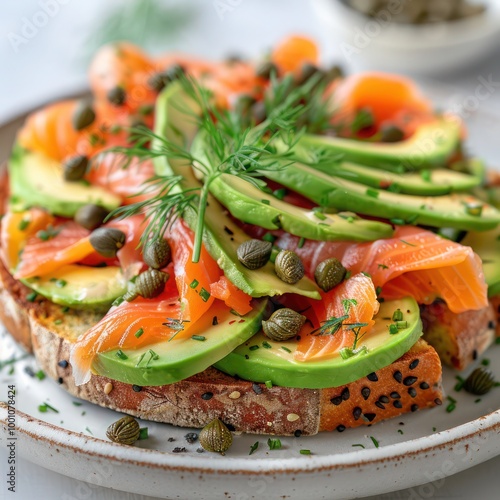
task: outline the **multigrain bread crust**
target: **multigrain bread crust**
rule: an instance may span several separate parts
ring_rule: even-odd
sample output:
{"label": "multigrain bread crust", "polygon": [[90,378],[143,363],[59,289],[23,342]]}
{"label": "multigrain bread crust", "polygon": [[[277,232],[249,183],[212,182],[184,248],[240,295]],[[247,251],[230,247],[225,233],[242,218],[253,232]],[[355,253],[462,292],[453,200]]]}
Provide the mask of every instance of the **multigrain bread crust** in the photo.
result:
{"label": "multigrain bread crust", "polygon": [[434,349],[422,340],[396,362],[355,382],[341,387],[317,390],[280,387],[267,388],[264,384],[256,384],[226,375],[212,368],[178,383],[157,387],[140,387],[111,380],[106,377],[93,375],[88,383],[81,386],[75,385],[68,360],[71,346],[78,336],[102,317],[90,311],[74,311],[64,314],[61,307],[41,298],[31,302],[26,299],[30,290],[12,277],[4,267],[0,264],[0,318],[14,338],[29,351],[33,352],[41,368],[71,394],[93,403],[145,419],[186,427],[202,427],[215,418],[219,418],[237,431],[260,434],[293,435],[311,435],[321,431],[339,430],[373,423],[405,413],[440,404],[442,396],[440,359]]}

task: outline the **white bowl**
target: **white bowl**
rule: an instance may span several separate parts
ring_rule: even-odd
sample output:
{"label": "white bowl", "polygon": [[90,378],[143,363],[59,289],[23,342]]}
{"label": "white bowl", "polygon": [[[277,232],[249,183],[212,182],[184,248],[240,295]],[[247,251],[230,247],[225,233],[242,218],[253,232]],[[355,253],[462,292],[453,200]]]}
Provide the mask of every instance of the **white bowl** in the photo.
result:
{"label": "white bowl", "polygon": [[356,69],[373,69],[418,75],[435,75],[452,71],[471,65],[500,47],[500,0],[480,0],[487,6],[486,13],[465,19],[451,22],[422,25],[408,25],[390,21],[394,15],[387,9],[382,17],[376,19],[367,17],[346,5],[340,0],[314,0],[314,4],[319,17],[330,29],[338,44],[335,51],[341,53],[349,65]]}

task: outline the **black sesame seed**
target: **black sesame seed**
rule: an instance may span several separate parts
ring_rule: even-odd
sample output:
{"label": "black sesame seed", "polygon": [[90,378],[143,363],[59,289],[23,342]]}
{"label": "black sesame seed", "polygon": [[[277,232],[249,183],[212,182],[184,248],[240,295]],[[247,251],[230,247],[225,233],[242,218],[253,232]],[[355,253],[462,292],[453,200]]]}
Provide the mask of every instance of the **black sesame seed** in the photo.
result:
{"label": "black sesame seed", "polygon": [[416,404],[413,404],[411,407],[411,412],[414,412],[418,410],[419,408],[420,407]]}
{"label": "black sesame seed", "polygon": [[134,392],[140,392],[142,391],[142,387],[137,385],[133,385],[132,388]]}
{"label": "black sesame seed", "polygon": [[416,359],[412,361],[409,365],[410,370],[411,370],[415,369],[418,365],[419,363],[419,359]]}
{"label": "black sesame seed", "polygon": [[361,395],[363,396],[364,400],[367,400],[369,397],[371,392],[369,388],[367,387],[363,387],[361,391]]}
{"label": "black sesame seed", "polygon": [[64,382],[63,378],[61,377],[58,378],[58,383],[61,384],[65,383]]}
{"label": "black sesame seed", "polygon": [[197,448],[196,452],[199,453],[204,453],[205,450],[204,449],[200,447],[201,448]]}
{"label": "black sesame seed", "polygon": [[425,382],[423,382],[420,384],[420,388],[424,390],[430,389],[429,388],[429,384]]}
{"label": "black sesame seed", "polygon": [[399,393],[394,391],[395,392],[391,392],[390,397],[394,399],[400,399],[401,397]]}
{"label": "black sesame seed", "polygon": [[233,425],[229,423],[223,422],[228,429],[228,430],[232,432],[236,431],[236,429]]}
{"label": "black sesame seed", "polygon": [[372,422],[376,416],[376,414],[374,413],[365,413],[364,416],[369,422]]}
{"label": "black sesame seed", "polygon": [[190,432],[184,436],[186,440],[189,444],[192,444],[197,441],[198,437],[198,434],[193,432]]}
{"label": "black sesame seed", "polygon": [[298,429],[294,432],[294,436],[298,438],[299,437],[301,437],[302,433],[303,432],[299,429]]}
{"label": "black sesame seed", "polygon": [[248,360],[249,359],[249,355],[247,354],[245,354],[245,359]]}
{"label": "black sesame seed", "polygon": [[378,381],[378,377],[375,372],[373,372],[368,375],[367,376],[368,380],[373,381],[371,382],[376,382]]}
{"label": "black sesame seed", "polygon": [[62,368],[67,368],[69,364],[68,361],[64,360],[62,360],[58,362],[58,366]]}
{"label": "black sesame seed", "polygon": [[488,329],[494,329],[495,327],[495,322],[492,320],[488,322]]}
{"label": "black sesame seed", "polygon": [[406,386],[410,386],[416,382],[417,381],[417,377],[412,376],[408,376],[403,380],[403,384]]}
{"label": "black sesame seed", "polygon": [[397,382],[401,383],[402,381],[402,374],[399,370],[394,372],[393,377]]}
{"label": "black sesame seed", "polygon": [[175,438],[171,437],[169,437],[167,441],[170,442],[174,442],[175,440]]}
{"label": "black sesame seed", "polygon": [[340,405],[342,402],[342,398],[341,396],[337,396],[330,399],[330,402],[336,406]]}
{"label": "black sesame seed", "polygon": [[477,350],[474,350],[472,356],[473,360],[476,360],[478,356],[478,354]]}
{"label": "black sesame seed", "polygon": [[345,431],[346,427],[344,425],[340,424],[341,425],[338,425],[336,429],[337,429],[338,432],[341,432]]}
{"label": "black sesame seed", "polygon": [[262,389],[258,384],[254,383],[253,382],[252,387],[253,391],[258,395],[262,394]]}
{"label": "black sesame seed", "polygon": [[376,401],[375,403],[375,407],[376,406],[381,409],[385,410],[385,407],[380,401]]}
{"label": "black sesame seed", "polygon": [[393,403],[393,406],[396,408],[400,409],[402,408],[402,404],[399,400],[395,400]]}
{"label": "black sesame seed", "polygon": [[187,451],[185,447],[176,447],[171,451],[174,453],[182,453]]}
{"label": "black sesame seed", "polygon": [[355,407],[352,413],[355,421],[357,421],[360,417],[362,413],[362,411],[360,407]]}
{"label": "black sesame seed", "polygon": [[440,398],[436,398],[434,401],[435,404],[439,406],[442,405],[442,400]]}
{"label": "black sesame seed", "polygon": [[412,398],[416,397],[417,393],[415,389],[416,388],[411,387],[408,389],[408,393]]}
{"label": "black sesame seed", "polygon": [[211,399],[212,399],[213,395],[213,393],[211,392],[207,392],[203,394],[202,393],[201,397],[203,400],[207,400],[207,401]]}
{"label": "black sesame seed", "polygon": [[342,400],[346,401],[348,400],[350,396],[350,392],[348,388],[344,388],[341,394],[341,396]]}
{"label": "black sesame seed", "polygon": [[24,369],[24,372],[28,375],[33,378],[35,377],[35,373],[32,367],[28,366],[27,365]]}
{"label": "black sesame seed", "polygon": [[390,401],[388,397],[384,395],[383,395],[379,397],[379,401],[385,404],[389,403]]}

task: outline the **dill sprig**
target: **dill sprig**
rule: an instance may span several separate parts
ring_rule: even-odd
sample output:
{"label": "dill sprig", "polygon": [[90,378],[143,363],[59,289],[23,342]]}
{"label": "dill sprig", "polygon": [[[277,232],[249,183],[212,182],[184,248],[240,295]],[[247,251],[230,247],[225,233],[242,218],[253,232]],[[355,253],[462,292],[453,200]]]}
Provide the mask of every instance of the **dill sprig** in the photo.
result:
{"label": "dill sprig", "polygon": [[[291,158],[291,151],[303,132],[297,130],[297,122],[307,109],[307,97],[320,81],[320,75],[315,75],[299,86],[292,87],[291,76],[281,79],[273,78],[266,101],[267,117],[260,125],[250,124],[241,116],[231,110],[221,110],[214,105],[211,93],[190,76],[179,75],[179,84],[183,92],[199,107],[199,113],[195,113],[191,107],[176,104],[186,120],[193,120],[204,142],[202,150],[194,154],[178,130],[178,142],[143,127],[131,128],[131,139],[133,143],[130,147],[115,147],[109,151],[121,153],[130,161],[134,158],[144,161],[161,157],[179,162],[182,167],[195,169],[203,180],[202,184],[194,188],[183,188],[182,183],[184,176],[177,175],[156,176],[146,182],[143,192],[151,194],[149,199],[116,209],[110,216],[124,218],[143,213],[149,221],[140,240],[143,245],[151,238],[161,238],[169,227],[190,207],[198,213],[192,262],[198,262],[200,257],[207,202],[211,183],[222,174],[234,175],[265,191],[267,185],[261,178],[265,172],[286,167],[285,160]],[[285,147],[278,151],[271,144],[279,137]]]}

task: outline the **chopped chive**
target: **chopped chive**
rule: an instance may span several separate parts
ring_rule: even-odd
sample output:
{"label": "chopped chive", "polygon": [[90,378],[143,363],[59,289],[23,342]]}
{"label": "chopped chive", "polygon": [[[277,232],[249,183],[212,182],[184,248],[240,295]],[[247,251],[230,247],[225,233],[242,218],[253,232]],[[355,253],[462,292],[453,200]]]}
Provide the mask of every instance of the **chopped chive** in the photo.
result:
{"label": "chopped chive", "polygon": [[419,216],[419,214],[414,214],[406,219],[406,224],[412,224],[416,223],[417,220]]}
{"label": "chopped chive", "polygon": [[500,345],[500,337],[497,337],[495,341],[495,344]]}
{"label": "chopped chive", "polygon": [[282,445],[281,440],[277,438],[269,438],[267,442],[268,445],[270,450],[276,450],[281,449]]}
{"label": "chopped chive", "polygon": [[54,324],[57,325],[63,324],[61,323],[63,322],[62,319],[56,319],[55,321],[54,319]]}
{"label": "chopped chive", "polygon": [[280,215],[276,215],[272,220],[271,222],[278,228],[281,228],[281,219]]}
{"label": "chopped chive", "polygon": [[374,198],[378,198],[379,194],[379,191],[375,189],[369,188],[367,188],[366,193],[367,196]]}
{"label": "chopped chive", "polygon": [[88,428],[90,427],[86,427],[85,429],[89,434],[93,435],[92,431]]}
{"label": "chopped chive", "polygon": [[430,170],[427,169],[420,171],[422,179],[427,182],[431,182],[431,175],[432,175]]}
{"label": "chopped chive", "polygon": [[436,433],[437,428],[435,427],[432,428],[434,433],[435,431]]}
{"label": "chopped chive", "polygon": [[409,246],[411,246],[416,247],[417,245],[410,243],[402,239],[400,239],[401,242]]}
{"label": "chopped chive", "polygon": [[263,241],[265,241],[269,242],[274,243],[274,242],[277,238],[273,234],[268,232],[262,238]]}
{"label": "chopped chive", "polygon": [[38,409],[41,413],[45,413],[49,410],[51,410],[56,413],[59,413],[59,411],[46,402],[40,405],[39,405]]}
{"label": "chopped chive", "polygon": [[135,366],[138,367],[144,358],[146,353],[143,353],[139,358],[139,359]]}
{"label": "chopped chive", "polygon": [[292,351],[286,347],[285,346],[281,346],[281,350],[282,349],[286,352],[291,353]]}
{"label": "chopped chive", "polygon": [[311,455],[311,451],[307,449],[301,449],[299,452],[300,454],[305,455]]}
{"label": "chopped chive", "polygon": [[395,193],[400,193],[401,189],[399,185],[395,183],[392,183],[394,184],[390,184],[387,188],[387,191]]}
{"label": "chopped chive", "polygon": [[268,389],[272,388],[273,386],[272,381],[268,380],[269,381],[265,381],[265,384]]}
{"label": "chopped chive", "polygon": [[117,298],[112,302],[112,306],[118,306],[125,301],[124,297],[122,296]]}
{"label": "chopped chive", "polygon": [[446,412],[449,413],[453,412],[456,408],[456,404],[454,403],[450,403],[446,408]]}
{"label": "chopped chive", "polygon": [[148,428],[146,427],[142,428],[140,428],[139,438],[137,439],[141,440],[148,439],[149,435],[148,434]]}
{"label": "chopped chive", "polygon": [[451,403],[455,403],[457,402],[453,397],[449,396],[447,396],[447,398]]}
{"label": "chopped chive", "polygon": [[29,302],[34,302],[36,299],[38,294],[35,292],[31,292],[26,296],[26,300]]}
{"label": "chopped chive", "polygon": [[69,312],[70,309],[69,306],[64,306],[66,307],[63,307],[61,311],[63,312],[61,313],[65,313]]}
{"label": "chopped chive", "polygon": [[124,360],[128,359],[128,357],[122,350],[118,350],[116,353],[116,356],[121,359]]}
{"label": "chopped chive", "polygon": [[303,237],[301,237],[298,243],[298,248],[303,248],[303,247],[305,243],[305,238]]}
{"label": "chopped chive", "polygon": [[205,341],[206,339],[206,337],[205,336],[197,335],[193,335],[190,337],[194,340],[199,341]]}
{"label": "chopped chive", "polygon": [[28,227],[30,223],[30,220],[26,219],[22,219],[19,224],[18,227],[19,230],[21,231],[25,231]]}
{"label": "chopped chive", "polygon": [[66,281],[62,279],[57,279],[56,282],[56,287],[61,288],[65,287],[67,285],[67,281]]}
{"label": "chopped chive", "polygon": [[389,220],[391,221],[390,222],[395,225],[405,225],[406,223],[407,222],[403,219],[399,218],[393,218]]}
{"label": "chopped chive", "polygon": [[490,364],[490,360],[486,358],[482,360],[481,363],[484,366],[489,366]]}
{"label": "chopped chive", "polygon": [[40,381],[45,379],[46,377],[45,372],[44,374],[43,370],[39,370],[35,373],[36,379],[37,377]]}
{"label": "chopped chive", "polygon": [[249,456],[250,455],[251,455],[258,449],[259,443],[258,441],[254,443],[250,448]]}
{"label": "chopped chive", "polygon": [[408,322],[406,321],[397,321],[395,324],[398,329],[406,329],[408,326]]}
{"label": "chopped chive", "polygon": [[352,273],[350,270],[348,270],[345,275],[344,280],[345,281],[346,281],[351,277]]}
{"label": "chopped chive", "polygon": [[402,430],[400,429],[398,429],[398,434],[399,432],[402,436],[404,434]]}
{"label": "chopped chive", "polygon": [[400,309],[396,309],[398,310],[395,310],[392,316],[392,321],[396,322],[404,320],[403,319],[403,314],[401,310]]}
{"label": "chopped chive", "polygon": [[481,402],[481,398],[479,398],[475,400],[475,402],[476,404],[480,402]]}
{"label": "chopped chive", "polygon": [[275,189],[277,190],[273,191],[273,195],[280,200],[283,200],[287,193],[287,191],[285,188],[281,188],[279,189]]}
{"label": "chopped chive", "polygon": [[379,448],[379,443],[376,438],[375,438],[372,436],[370,436],[370,440],[371,439],[373,443],[376,448]]}
{"label": "chopped chive", "polygon": [[257,345],[253,345],[249,347],[249,350],[252,351],[259,349],[259,346]]}
{"label": "chopped chive", "polygon": [[194,289],[198,286],[199,282],[199,281],[195,279],[189,284],[190,288]]}
{"label": "chopped chive", "polygon": [[376,292],[377,298],[382,292],[382,287],[378,286],[376,288]]}
{"label": "chopped chive", "polygon": [[272,347],[267,341],[263,341],[265,342],[262,342],[262,346],[267,349],[271,349]]}
{"label": "chopped chive", "polygon": [[270,205],[270,200],[266,199],[261,199],[261,203],[266,205]]}
{"label": "chopped chive", "polygon": [[378,268],[381,269],[388,269],[389,267],[384,264],[378,264]]}
{"label": "chopped chive", "polygon": [[208,301],[211,295],[210,294],[205,288],[202,288],[199,294],[203,301],[206,302]]}
{"label": "chopped chive", "polygon": [[137,338],[140,338],[143,334],[145,329],[141,328],[133,335]]}
{"label": "chopped chive", "polygon": [[77,401],[73,401],[72,404],[77,407],[82,406],[82,403]]}
{"label": "chopped chive", "polygon": [[365,449],[365,446],[362,444],[352,444],[352,447],[360,447],[364,449]]}
{"label": "chopped chive", "polygon": [[397,334],[399,330],[396,324],[390,324],[389,327],[389,333],[392,335]]}
{"label": "chopped chive", "polygon": [[456,392],[460,392],[462,389],[465,383],[465,379],[459,376],[456,376],[457,382],[454,388],[454,389]]}

